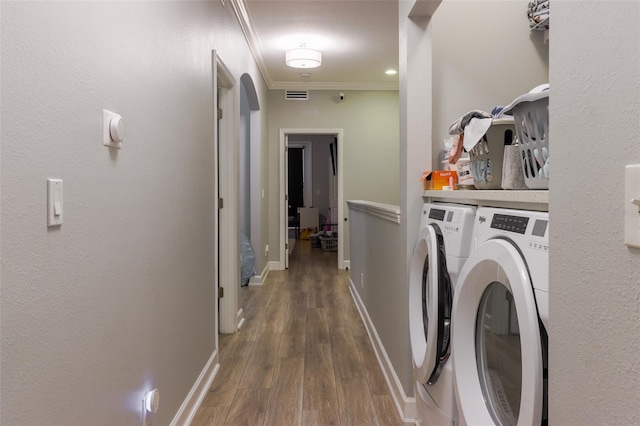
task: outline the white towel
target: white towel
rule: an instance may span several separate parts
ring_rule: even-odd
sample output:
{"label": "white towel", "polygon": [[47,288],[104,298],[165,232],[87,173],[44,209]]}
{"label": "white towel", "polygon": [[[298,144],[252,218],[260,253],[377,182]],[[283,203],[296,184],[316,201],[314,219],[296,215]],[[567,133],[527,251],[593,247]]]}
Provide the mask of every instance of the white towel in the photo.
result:
{"label": "white towel", "polygon": [[484,136],[491,125],[493,120],[492,118],[472,118],[468,125],[464,129],[464,136],[463,143],[464,147],[467,151],[471,151],[471,150],[482,138]]}

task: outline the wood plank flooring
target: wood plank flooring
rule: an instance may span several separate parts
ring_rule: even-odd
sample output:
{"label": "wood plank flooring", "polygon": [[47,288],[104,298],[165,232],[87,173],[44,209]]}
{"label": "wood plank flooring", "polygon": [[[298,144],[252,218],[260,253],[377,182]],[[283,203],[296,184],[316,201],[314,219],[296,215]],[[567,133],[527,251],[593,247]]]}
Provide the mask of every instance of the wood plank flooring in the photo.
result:
{"label": "wood plank flooring", "polygon": [[309,241],[298,241],[290,259],[290,268],[285,271],[272,271],[263,286],[241,288],[246,323],[236,334],[220,336],[220,369],[192,424],[196,426],[222,425],[281,426],[293,425],[318,426],[402,425],[363,324],[349,292],[349,271],[338,271],[336,253],[310,247]]}

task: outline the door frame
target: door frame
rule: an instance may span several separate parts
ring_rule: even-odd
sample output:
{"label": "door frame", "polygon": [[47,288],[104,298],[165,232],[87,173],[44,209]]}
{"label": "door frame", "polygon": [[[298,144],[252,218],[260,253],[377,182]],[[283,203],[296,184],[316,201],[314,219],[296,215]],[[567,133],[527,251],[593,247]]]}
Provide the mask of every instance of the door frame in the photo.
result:
{"label": "door frame", "polygon": [[344,142],[343,129],[291,128],[281,128],[279,131],[279,137],[280,141],[279,152],[280,165],[279,170],[279,208],[280,216],[279,220],[280,252],[280,269],[285,269],[288,263],[286,245],[288,238],[288,215],[285,198],[286,190],[286,175],[285,171],[286,163],[286,143],[288,135],[314,134],[321,135],[332,135],[337,138],[338,158],[337,164],[338,184],[338,212],[337,216],[338,222],[338,269],[342,270],[346,269],[344,254],[344,218],[343,169],[344,159],[343,150]]}
{"label": "door frame", "polygon": [[[240,281],[239,264],[239,225],[238,221],[239,201],[238,197],[239,177],[239,143],[237,131],[239,120],[239,95],[233,75],[214,49],[213,53],[214,109],[214,121],[218,127],[214,134],[215,139],[216,173],[215,198],[217,242],[214,263],[216,267],[216,296],[220,288],[224,288],[224,295],[220,300],[218,333],[235,333],[243,322],[243,312],[238,307]],[[223,116],[218,121],[218,108],[223,109]],[[223,200],[222,209],[219,203]]]}

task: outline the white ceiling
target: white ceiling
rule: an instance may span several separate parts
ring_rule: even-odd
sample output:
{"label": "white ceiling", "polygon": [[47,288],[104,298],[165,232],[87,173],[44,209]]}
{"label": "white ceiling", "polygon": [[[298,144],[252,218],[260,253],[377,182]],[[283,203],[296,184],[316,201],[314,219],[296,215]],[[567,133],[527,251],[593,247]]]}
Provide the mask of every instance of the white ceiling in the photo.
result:
{"label": "white ceiling", "polygon": [[[264,78],[271,89],[382,90],[396,90],[398,86],[398,75],[386,75],[385,70],[398,68],[398,0],[231,0]],[[302,45],[322,51],[322,66],[311,69],[296,69],[285,65],[285,51]],[[300,76],[304,72],[312,74],[307,77]]]}

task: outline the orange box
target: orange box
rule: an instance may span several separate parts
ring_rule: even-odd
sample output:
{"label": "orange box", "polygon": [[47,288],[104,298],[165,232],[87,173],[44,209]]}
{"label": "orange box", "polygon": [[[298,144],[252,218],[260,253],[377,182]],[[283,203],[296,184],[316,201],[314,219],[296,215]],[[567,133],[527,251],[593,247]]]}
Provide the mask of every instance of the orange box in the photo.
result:
{"label": "orange box", "polygon": [[453,170],[438,170],[434,171],[425,171],[422,175],[421,179],[423,183],[424,190],[441,190],[445,186],[449,187],[449,189],[453,190],[458,181],[457,172]]}

